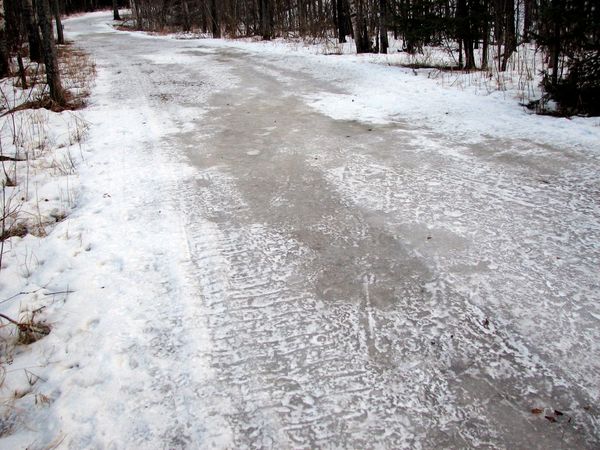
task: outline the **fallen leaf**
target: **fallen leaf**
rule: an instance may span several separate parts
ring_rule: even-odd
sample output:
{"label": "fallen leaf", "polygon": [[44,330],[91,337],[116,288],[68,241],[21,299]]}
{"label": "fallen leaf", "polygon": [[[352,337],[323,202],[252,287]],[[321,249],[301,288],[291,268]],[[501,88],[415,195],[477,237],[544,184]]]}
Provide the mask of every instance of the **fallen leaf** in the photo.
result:
{"label": "fallen leaf", "polygon": [[534,414],[538,415],[543,413],[544,411],[544,409],[540,408],[532,408],[531,411],[532,414]]}

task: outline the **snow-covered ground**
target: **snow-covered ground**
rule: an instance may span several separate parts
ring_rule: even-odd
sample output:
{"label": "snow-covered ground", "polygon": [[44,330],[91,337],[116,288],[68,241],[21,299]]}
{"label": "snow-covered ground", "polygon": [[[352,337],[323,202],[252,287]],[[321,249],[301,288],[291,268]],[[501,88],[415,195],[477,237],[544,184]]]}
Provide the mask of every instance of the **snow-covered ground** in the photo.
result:
{"label": "snow-covered ground", "polygon": [[312,54],[286,45],[214,40],[185,40],[112,30],[108,12],[65,20],[67,35],[95,57],[98,74],[89,109],[81,113],[89,128],[80,156],[71,213],[44,238],[10,238],[10,248],[26,256],[0,272],[1,311],[43,307],[39,315],[53,327],[50,334],[34,344],[18,347],[6,369],[0,446],[7,448],[246,448],[427,448],[470,447],[517,448],[592,448],[599,445],[600,353],[600,179],[600,125],[598,119],[561,119],[531,115],[520,107],[512,91],[483,92],[475,84],[449,83],[361,56]]}

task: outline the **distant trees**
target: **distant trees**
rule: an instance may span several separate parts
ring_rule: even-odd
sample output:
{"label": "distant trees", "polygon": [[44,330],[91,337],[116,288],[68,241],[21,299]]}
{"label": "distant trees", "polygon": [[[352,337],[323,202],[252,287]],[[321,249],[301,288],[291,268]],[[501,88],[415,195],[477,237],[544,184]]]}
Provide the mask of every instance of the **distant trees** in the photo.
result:
{"label": "distant trees", "polygon": [[[510,57],[520,43],[536,39],[552,52],[554,58],[567,53],[580,42],[585,42],[593,35],[596,41],[599,29],[597,0],[129,0],[138,26],[144,29],[158,29],[171,26],[189,29],[193,27],[220,37],[222,33],[234,36],[258,35],[266,39],[276,36],[336,37],[343,43],[348,35],[353,37],[358,52],[388,52],[388,31],[404,41],[404,50],[411,53],[418,52],[424,45],[439,45],[445,41],[459,44],[459,65],[466,69],[485,67],[489,63],[488,52],[491,45],[496,44],[500,56],[497,63],[500,70],[506,70]],[[481,60],[476,62],[475,49],[481,49]]]}
{"label": "distant trees", "polygon": [[[403,41],[403,52],[418,53],[427,45],[442,46],[451,49],[457,57],[457,67],[468,70],[488,68],[492,63],[500,71],[507,70],[511,57],[520,44],[534,40],[548,53],[551,70],[546,83],[550,89],[557,86],[569,69],[569,61],[575,64],[573,74],[591,68],[590,51],[599,49],[600,22],[598,0],[130,0],[137,27],[145,29],[159,29],[168,26],[189,30],[193,28],[220,37],[223,33],[230,36],[260,36],[264,39],[275,37],[316,37],[337,38],[341,44],[350,36],[354,39],[357,53],[374,52],[388,53],[388,33]],[[495,46],[495,60],[490,58],[490,49]]]}
{"label": "distant trees", "polygon": [[[358,53],[373,52],[388,53],[388,35],[402,40],[402,51],[418,53],[426,46],[443,46],[452,51],[459,68],[468,70],[489,68],[492,63],[500,71],[507,70],[513,54],[521,43],[534,41],[548,54],[549,71],[544,84],[548,92],[556,93],[568,78],[570,86],[590,85],[588,73],[594,65],[600,48],[600,8],[597,0],[128,0],[9,0],[2,0],[7,17],[17,17],[6,21],[6,46],[10,49],[20,46],[20,42],[27,42],[31,60],[42,61],[41,24],[34,9],[39,2],[48,1],[55,22],[58,41],[62,43],[62,27],[60,23],[60,12],[86,11],[101,7],[112,7],[115,20],[119,19],[118,6],[130,6],[137,28],[149,30],[174,29],[199,30],[218,38],[222,36],[260,36],[266,40],[276,37],[310,37],[336,39],[342,43],[352,36]],[[2,67],[2,38],[0,33],[0,71]]]}
{"label": "distant trees", "polygon": [[[167,0],[129,0],[138,28],[155,30],[170,26],[188,30],[194,27],[219,38],[223,32],[232,36],[246,36],[257,35],[267,39],[277,36],[334,37],[344,43],[348,35],[353,38],[358,53],[371,52],[388,53],[388,31],[404,41],[404,50],[410,53],[418,52],[426,45],[440,45],[445,41],[459,44],[459,65],[466,69],[487,66],[489,46],[494,42],[501,51],[502,58],[497,64],[504,71],[518,43],[531,38],[538,25],[541,2],[554,0]],[[476,61],[475,50],[481,48],[483,53],[480,61]],[[555,0],[562,1],[588,1],[584,0]]]}
{"label": "distant trees", "polygon": [[53,18],[57,26],[56,30],[59,41],[64,42],[60,17],[60,4],[58,0],[0,0],[0,76],[8,76],[10,69],[10,53],[14,54],[17,60],[19,73],[23,87],[27,85],[22,57],[22,46],[27,41],[30,60],[44,63],[47,83],[50,97],[55,104],[63,106],[65,102],[64,90],[61,83],[52,24]]}
{"label": "distant trees", "polygon": [[113,20],[117,21],[121,20],[118,7],[118,3],[117,0],[112,0],[113,12]]}
{"label": "distant trees", "polygon": [[540,20],[534,29],[533,34],[538,44],[545,48],[549,56],[551,72],[545,75],[544,86],[549,95],[569,112],[583,111],[600,116],[600,8],[597,1],[585,0],[541,0],[539,7]]}

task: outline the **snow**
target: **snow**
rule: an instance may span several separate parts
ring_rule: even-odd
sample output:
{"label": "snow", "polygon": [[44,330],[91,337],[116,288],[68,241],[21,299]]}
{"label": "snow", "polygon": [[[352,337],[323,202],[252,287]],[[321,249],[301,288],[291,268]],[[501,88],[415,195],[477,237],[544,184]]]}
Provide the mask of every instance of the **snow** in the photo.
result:
{"label": "snow", "polygon": [[[51,334],[3,359],[5,371],[1,445],[7,448],[55,446],[61,448],[406,447],[591,447],[597,445],[598,355],[600,218],[598,168],[600,128],[597,118],[560,119],[532,115],[520,107],[517,90],[487,91],[475,79],[434,77],[432,70],[414,70],[388,65],[396,56],[323,55],[323,46],[153,36],[112,30],[109,13],[102,12],[65,20],[67,35],[92,53],[99,71],[88,109],[75,114],[24,111],[17,116],[41,124],[32,138],[49,137],[30,181],[29,212],[43,201],[42,217],[56,211],[67,218],[48,227],[47,235],[9,238],[0,278],[0,311],[16,317],[20,310],[44,309],[38,315],[52,327]],[[564,411],[571,420],[553,423],[530,412],[539,407]],[[72,140],[82,123],[87,135],[82,143]],[[74,161],[74,173],[64,173],[65,161]]]}

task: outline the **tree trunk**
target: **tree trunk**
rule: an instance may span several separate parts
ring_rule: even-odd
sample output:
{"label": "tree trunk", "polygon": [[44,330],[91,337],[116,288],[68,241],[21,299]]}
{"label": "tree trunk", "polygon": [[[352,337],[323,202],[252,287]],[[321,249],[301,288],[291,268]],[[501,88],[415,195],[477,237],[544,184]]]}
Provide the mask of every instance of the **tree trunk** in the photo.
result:
{"label": "tree trunk", "polygon": [[532,27],[533,22],[533,18],[534,0],[524,0],[524,8],[523,31],[523,42],[530,42],[530,34]]}
{"label": "tree trunk", "polygon": [[365,53],[370,52],[370,44],[364,28],[366,28],[362,14],[362,10],[360,7],[359,0],[349,0],[349,9],[353,32],[353,37],[355,41],[357,53]]}
{"label": "tree trunk", "polygon": [[306,24],[307,20],[306,15],[305,5],[303,0],[298,0],[297,4],[298,12],[298,26],[300,34],[301,35],[305,35],[307,26]]}
{"label": "tree trunk", "polygon": [[346,35],[348,34],[346,25],[348,20],[346,15],[345,0],[335,0],[335,7],[337,11],[337,23],[338,39],[339,43],[346,43]]}
{"label": "tree trunk", "polygon": [[[558,79],[559,59],[561,43],[561,30],[560,17],[561,16],[557,15],[554,25],[553,35],[553,39],[551,53],[552,74],[551,79],[552,85],[555,86],[558,84]],[[557,1],[555,0],[555,4]]]}
{"label": "tree trunk", "polygon": [[52,10],[55,21],[56,28],[57,32],[57,43],[63,46],[65,42],[64,37],[63,28],[61,20],[61,16],[60,9],[59,0],[52,0]]}
{"label": "tree trunk", "polygon": [[515,18],[515,7],[514,0],[504,0],[504,14],[506,22],[504,32],[504,51],[502,59],[501,71],[506,71],[509,58],[516,49],[516,41]]}
{"label": "tree trunk", "polygon": [[457,31],[457,36],[460,46],[464,52],[464,65],[461,64],[462,61],[462,51],[458,51],[461,53],[459,57],[459,64],[465,69],[469,70],[475,67],[473,40],[473,36],[471,12],[466,0],[458,0],[457,3],[456,15]]}
{"label": "tree trunk", "polygon": [[21,12],[27,29],[29,48],[29,56],[32,61],[41,62],[42,60],[42,56],[41,52],[42,50],[40,37],[34,14],[31,0],[22,0],[21,5]]}
{"label": "tree trunk", "polygon": [[139,0],[131,0],[131,9],[136,21],[136,29],[141,30],[142,30],[143,26],[143,21],[140,4],[139,5]]}
{"label": "tree trunk", "polygon": [[183,19],[182,21],[183,31],[187,32],[190,31],[191,27],[191,23],[189,9],[188,1],[186,0],[182,0],[182,13]]}
{"label": "tree trunk", "polygon": [[37,0],[37,9],[40,31],[41,29],[44,61],[46,72],[46,77],[51,99],[59,105],[65,105],[65,100],[64,92],[61,83],[56,50],[54,42],[50,17],[50,13],[49,0]]}
{"label": "tree trunk", "polygon": [[387,33],[388,33],[387,24],[387,4],[386,0],[379,0],[379,15],[378,19],[379,35],[379,53],[387,54],[388,49],[389,45]]}
{"label": "tree trunk", "polygon": [[28,89],[28,85],[26,75],[26,73],[23,61],[22,56],[19,49],[19,51],[17,51],[17,59],[19,72],[19,76],[21,80],[21,85],[22,89]]}
{"label": "tree trunk", "polygon": [[6,23],[4,15],[4,4],[3,0],[0,0],[0,78],[3,78],[9,75],[10,71],[8,48],[6,38]]}
{"label": "tree trunk", "polygon": [[464,43],[465,57],[465,69],[468,70],[475,69],[476,67],[474,53],[474,47],[472,38],[468,36]]}
{"label": "tree trunk", "polygon": [[120,21],[121,20],[118,7],[118,2],[117,0],[113,0],[112,2],[113,10],[113,20],[118,21]]}
{"label": "tree trunk", "polygon": [[481,65],[481,69],[485,70],[488,68],[489,46],[489,25],[486,20],[484,25],[483,34],[482,54]]}
{"label": "tree trunk", "polygon": [[261,33],[263,40],[270,40],[272,32],[271,29],[271,25],[272,21],[270,0],[260,0],[260,21]]}
{"label": "tree trunk", "polygon": [[210,12],[213,38],[220,38],[221,36],[220,20],[219,13],[216,0],[210,0]]}

